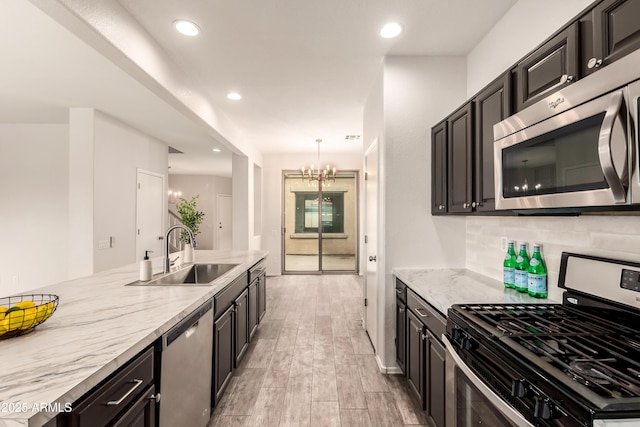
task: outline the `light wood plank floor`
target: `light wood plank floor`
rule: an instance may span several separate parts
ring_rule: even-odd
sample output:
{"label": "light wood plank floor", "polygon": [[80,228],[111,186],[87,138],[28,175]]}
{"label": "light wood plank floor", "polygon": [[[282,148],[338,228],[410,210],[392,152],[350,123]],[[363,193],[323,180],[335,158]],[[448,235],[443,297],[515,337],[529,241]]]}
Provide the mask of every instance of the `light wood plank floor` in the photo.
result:
{"label": "light wood plank floor", "polygon": [[225,394],[213,414],[209,426],[371,426],[429,425],[425,414],[408,390],[406,380],[397,375],[383,375],[379,372],[371,344],[362,326],[362,279],[354,275],[332,275],[298,276],[267,277],[267,312],[257,331],[251,346],[235,373]]}

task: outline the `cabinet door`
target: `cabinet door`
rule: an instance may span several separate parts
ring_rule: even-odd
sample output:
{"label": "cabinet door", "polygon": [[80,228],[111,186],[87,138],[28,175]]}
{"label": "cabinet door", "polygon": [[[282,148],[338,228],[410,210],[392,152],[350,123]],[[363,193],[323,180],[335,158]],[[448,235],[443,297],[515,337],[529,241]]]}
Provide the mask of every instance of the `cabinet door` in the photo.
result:
{"label": "cabinet door", "polygon": [[602,65],[608,64],[639,48],[640,48],[640,2],[636,0],[605,0],[593,9],[594,58],[585,58],[587,62],[587,68],[592,70]]}
{"label": "cabinet door", "polygon": [[416,395],[419,399],[423,409],[426,409],[425,394],[425,340],[424,342],[425,327],[412,312],[407,312],[406,351],[406,372],[410,388]]}
{"label": "cabinet door", "polygon": [[405,364],[406,358],[406,347],[405,343],[406,339],[406,304],[400,299],[396,297],[396,362],[404,375],[406,372]]}
{"label": "cabinet door", "polygon": [[475,98],[475,151],[474,195],[472,206],[476,211],[495,211],[494,161],[494,137],[493,126],[511,115],[511,107],[510,72],[505,72],[503,76],[487,87]]}
{"label": "cabinet door", "polygon": [[233,338],[233,320],[234,306],[227,309],[214,323],[214,359],[213,363],[214,377],[213,403],[212,408],[218,403],[232,376],[234,359]]}
{"label": "cabinet door", "polygon": [[234,301],[235,311],[234,316],[235,342],[234,365],[236,367],[238,366],[249,344],[249,306],[248,289],[247,289]]}
{"label": "cabinet door", "polygon": [[431,154],[432,172],[431,205],[431,210],[432,214],[447,213],[447,132],[447,123],[445,121],[432,128],[431,138],[432,146]]}
{"label": "cabinet door", "polygon": [[248,292],[248,308],[249,312],[248,319],[249,337],[249,341],[251,341],[257,329],[258,319],[258,284],[259,280],[255,280],[249,285]]}
{"label": "cabinet door", "polygon": [[432,424],[436,427],[445,427],[445,365],[446,355],[444,346],[428,331],[427,348],[427,366],[426,385],[427,413]]}
{"label": "cabinet door", "polygon": [[153,385],[147,389],[126,413],[113,424],[113,427],[156,427],[156,405],[155,386]]}
{"label": "cabinet door", "polygon": [[448,127],[447,133],[448,141],[448,212],[471,212],[472,208],[472,186],[473,166],[472,162],[473,136],[473,112],[472,103],[470,102],[450,116],[447,123]]}
{"label": "cabinet door", "polygon": [[258,323],[261,321],[266,312],[266,274],[262,273],[259,277],[258,290]]}
{"label": "cabinet door", "polygon": [[578,59],[577,39],[578,23],[576,22],[543,45],[517,65],[517,107],[518,111],[540,100],[554,91],[558,90],[577,79]]}

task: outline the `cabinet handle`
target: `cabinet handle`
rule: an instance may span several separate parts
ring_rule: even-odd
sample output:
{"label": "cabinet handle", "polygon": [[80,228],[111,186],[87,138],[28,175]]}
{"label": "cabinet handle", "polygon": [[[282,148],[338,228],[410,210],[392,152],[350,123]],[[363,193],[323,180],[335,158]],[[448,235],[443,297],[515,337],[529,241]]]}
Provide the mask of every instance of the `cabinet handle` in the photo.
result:
{"label": "cabinet handle", "polygon": [[404,313],[405,309],[403,308],[399,308],[399,312],[402,313]]}
{"label": "cabinet handle", "polygon": [[560,79],[560,84],[562,84],[573,81],[574,77],[575,76],[568,75],[564,74],[566,75],[562,75]]}
{"label": "cabinet handle", "polygon": [[150,396],[149,399],[151,400],[155,400],[156,403],[160,402],[161,398],[161,393],[157,393],[155,394]]}
{"label": "cabinet handle", "polygon": [[422,334],[421,338],[422,338],[423,341],[426,341],[428,337],[427,334]]}
{"label": "cabinet handle", "polygon": [[438,208],[439,210],[443,210],[444,209],[444,205],[439,205]]}
{"label": "cabinet handle", "polygon": [[601,60],[603,59],[598,59],[594,57],[590,59],[589,60],[587,66],[590,69],[596,68],[600,67],[603,61]]}
{"label": "cabinet handle", "polygon": [[118,405],[134,392],[143,382],[143,380],[137,379],[133,379],[130,383],[134,383],[133,387],[118,400],[116,401],[108,401],[105,405],[112,406],[116,406]]}
{"label": "cabinet handle", "polygon": [[401,295],[402,294],[402,290],[401,289],[397,289],[395,290],[398,295]]}
{"label": "cabinet handle", "polygon": [[423,308],[415,308],[414,310],[422,317],[429,317],[429,316],[428,312],[427,314],[422,314],[420,310],[425,311]]}

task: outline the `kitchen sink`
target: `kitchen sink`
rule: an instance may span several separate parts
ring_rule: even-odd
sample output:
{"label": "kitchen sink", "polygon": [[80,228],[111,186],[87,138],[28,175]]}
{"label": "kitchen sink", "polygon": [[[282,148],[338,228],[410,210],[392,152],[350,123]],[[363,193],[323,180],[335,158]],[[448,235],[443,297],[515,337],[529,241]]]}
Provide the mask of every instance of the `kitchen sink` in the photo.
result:
{"label": "kitchen sink", "polygon": [[199,286],[208,285],[213,281],[238,265],[239,264],[210,264],[204,263],[202,264],[194,264],[183,268],[177,271],[161,275],[149,281],[137,281],[127,284],[128,286]]}

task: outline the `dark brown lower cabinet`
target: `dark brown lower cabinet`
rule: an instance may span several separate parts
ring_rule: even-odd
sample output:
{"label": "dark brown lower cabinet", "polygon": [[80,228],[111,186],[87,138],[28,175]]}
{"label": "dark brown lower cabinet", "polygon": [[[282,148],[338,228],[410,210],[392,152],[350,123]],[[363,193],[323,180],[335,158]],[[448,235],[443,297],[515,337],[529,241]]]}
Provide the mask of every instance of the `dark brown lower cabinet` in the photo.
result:
{"label": "dark brown lower cabinet", "polygon": [[406,373],[410,387],[420,400],[423,410],[426,405],[425,398],[424,376],[425,362],[425,347],[424,343],[425,327],[419,319],[412,312],[407,312],[406,349]]}
{"label": "dark brown lower cabinet", "polygon": [[218,403],[228,384],[232,376],[234,361],[235,357],[233,343],[233,322],[234,306],[230,306],[214,323],[214,363],[213,368],[214,376],[213,381],[214,389],[212,395],[212,408]]}
{"label": "dark brown lower cabinet", "polygon": [[405,368],[410,388],[418,398],[422,407],[426,411],[432,425],[436,427],[445,427],[445,348],[438,338],[445,330],[445,318],[410,290],[407,292],[406,315],[406,353]]}
{"label": "dark brown lower cabinet", "polygon": [[234,357],[234,367],[238,367],[241,360],[244,355],[249,344],[249,294],[248,289],[245,289],[240,296],[235,299],[234,304],[234,330],[235,334]]}
{"label": "dark brown lower cabinet", "polygon": [[426,379],[425,383],[427,388],[426,395],[427,405],[426,403],[427,413],[432,424],[438,427],[445,427],[445,362],[446,358],[445,347],[434,336],[431,332],[427,332],[426,351],[427,356]]}
{"label": "dark brown lower cabinet", "polygon": [[396,298],[396,361],[403,374],[406,374],[406,329],[407,325],[406,316],[406,305],[400,298]]}
{"label": "dark brown lower cabinet", "polygon": [[131,407],[112,427],[156,427],[156,399],[149,396],[155,396],[155,386],[153,385],[147,389]]}
{"label": "dark brown lower cabinet", "polygon": [[259,278],[258,287],[258,324],[262,319],[266,312],[266,275],[263,271]]}
{"label": "dark brown lower cabinet", "polygon": [[63,424],[72,427],[89,427],[114,426],[127,427],[132,426],[155,427],[156,414],[155,385],[155,348],[151,347],[141,353],[116,372],[104,382],[96,387],[84,397],[73,405],[73,410],[67,416],[67,421]]}
{"label": "dark brown lower cabinet", "polygon": [[250,284],[248,289],[249,295],[249,312],[248,319],[249,337],[249,341],[251,341],[257,329],[258,323],[258,281],[256,280]]}

